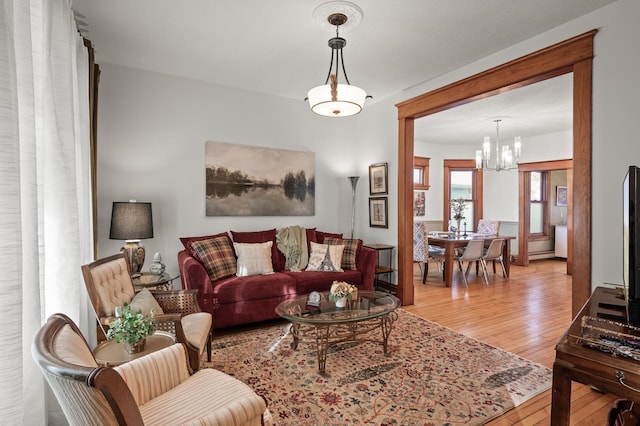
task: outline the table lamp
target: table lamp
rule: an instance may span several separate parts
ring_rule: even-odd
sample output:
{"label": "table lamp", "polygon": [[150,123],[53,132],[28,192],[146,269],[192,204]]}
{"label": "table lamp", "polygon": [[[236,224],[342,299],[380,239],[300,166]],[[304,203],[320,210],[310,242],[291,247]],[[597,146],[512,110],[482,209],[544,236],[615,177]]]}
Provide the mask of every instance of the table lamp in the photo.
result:
{"label": "table lamp", "polygon": [[153,227],[151,203],[147,202],[138,202],[132,200],[128,202],[113,202],[110,232],[110,239],[125,240],[125,245],[121,248],[121,252],[123,252],[132,276],[140,274],[145,258],[145,248],[140,242],[141,239],[153,238]]}

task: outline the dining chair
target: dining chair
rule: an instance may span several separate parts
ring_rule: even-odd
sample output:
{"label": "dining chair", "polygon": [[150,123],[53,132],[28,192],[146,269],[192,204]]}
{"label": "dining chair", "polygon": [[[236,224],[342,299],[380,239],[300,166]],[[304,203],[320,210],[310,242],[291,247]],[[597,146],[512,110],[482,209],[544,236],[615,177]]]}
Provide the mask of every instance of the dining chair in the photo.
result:
{"label": "dining chair", "polygon": [[[499,235],[500,226],[501,222],[499,220],[485,219],[479,219],[477,230],[477,234],[490,235]],[[496,266],[495,261],[492,261],[494,275],[496,272]],[[478,271],[479,262],[476,265],[476,274]]]}
{"label": "dining chair", "polygon": [[439,272],[443,272],[444,252],[442,248],[428,245],[428,232],[426,222],[414,222],[414,262],[418,262],[422,278],[422,283],[425,284],[428,273],[429,263],[436,263]]}
{"label": "dining chair", "polygon": [[[462,253],[454,255],[454,259],[458,264],[459,268],[463,273],[463,277],[466,288],[468,284],[467,278],[471,265],[475,262],[479,262],[482,270],[483,277],[485,284],[489,285],[486,274],[486,269],[484,265],[483,255],[484,245],[484,240],[479,239],[477,240],[470,240]],[[463,269],[463,263],[468,261],[466,269]]]}
{"label": "dining chair", "polygon": [[496,273],[495,268],[495,262],[499,262],[502,268],[503,276],[504,278],[508,279],[505,266],[503,260],[503,247],[505,240],[501,238],[497,238],[492,240],[489,246],[485,252],[482,257],[482,261],[486,276],[488,273],[487,262],[490,261],[494,262],[494,274]]}
{"label": "dining chair", "polygon": [[481,234],[490,235],[499,235],[500,225],[500,220],[483,219],[479,219],[477,229],[477,233]]}

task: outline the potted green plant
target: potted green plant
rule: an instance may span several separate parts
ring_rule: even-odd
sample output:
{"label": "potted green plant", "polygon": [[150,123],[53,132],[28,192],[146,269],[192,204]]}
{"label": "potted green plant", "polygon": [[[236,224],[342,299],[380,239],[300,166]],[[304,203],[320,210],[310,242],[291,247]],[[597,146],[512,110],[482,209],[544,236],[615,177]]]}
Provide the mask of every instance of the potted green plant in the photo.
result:
{"label": "potted green plant", "polygon": [[117,342],[125,344],[125,349],[130,353],[136,353],[144,350],[146,338],[149,335],[153,334],[155,330],[154,323],[153,310],[150,316],[146,316],[139,312],[137,313],[132,312],[129,305],[126,304],[117,310],[117,318],[109,324],[109,329],[107,333],[107,339],[115,339]]}

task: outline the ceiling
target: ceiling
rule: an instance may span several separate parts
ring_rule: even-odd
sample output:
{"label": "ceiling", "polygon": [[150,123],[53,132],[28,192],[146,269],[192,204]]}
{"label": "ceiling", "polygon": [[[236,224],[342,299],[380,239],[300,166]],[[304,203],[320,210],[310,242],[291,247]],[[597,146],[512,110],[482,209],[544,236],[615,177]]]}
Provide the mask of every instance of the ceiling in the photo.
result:
{"label": "ceiling", "polygon": [[[231,87],[299,100],[302,106],[308,90],[313,86],[324,84],[331,54],[327,41],[336,34],[311,16],[314,10],[323,0],[149,0],[73,0],[73,6],[80,31],[95,45],[97,63],[108,63],[169,74]],[[350,82],[366,90],[375,102],[448,72],[609,4],[615,0],[404,0],[400,1],[358,0],[354,2],[364,11],[362,21],[354,28],[340,34],[348,41],[344,51],[344,61]],[[529,118],[521,124],[532,126],[534,116],[539,119],[537,126],[556,128],[566,122],[566,99],[556,101],[557,94],[570,95],[566,88],[559,89],[562,82],[555,82],[559,85],[542,92],[538,86],[526,95],[499,95],[485,101],[486,110],[473,110],[479,102],[419,120],[415,137],[443,143],[452,132],[445,122],[456,123],[455,127],[470,132],[467,137],[482,140],[477,126],[488,125],[495,133],[495,126],[489,118],[498,115]],[[463,114],[470,123],[463,126],[456,113]],[[520,104],[523,100],[531,101],[531,107]]]}

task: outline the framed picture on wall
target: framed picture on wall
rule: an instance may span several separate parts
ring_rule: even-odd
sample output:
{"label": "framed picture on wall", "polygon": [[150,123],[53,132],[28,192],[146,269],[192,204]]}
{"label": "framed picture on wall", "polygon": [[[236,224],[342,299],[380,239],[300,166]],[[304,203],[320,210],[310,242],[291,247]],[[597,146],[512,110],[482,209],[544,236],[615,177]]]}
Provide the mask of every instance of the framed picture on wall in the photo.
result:
{"label": "framed picture on wall", "polygon": [[370,195],[377,195],[388,194],[388,184],[387,163],[380,163],[369,166],[369,177]]}
{"label": "framed picture on wall", "polygon": [[386,197],[371,197],[369,200],[369,217],[370,227],[388,228],[388,203]]}
{"label": "framed picture on wall", "polygon": [[556,186],[556,206],[567,206],[568,195],[567,186]]}
{"label": "framed picture on wall", "polygon": [[425,216],[425,191],[414,191],[414,216]]}

